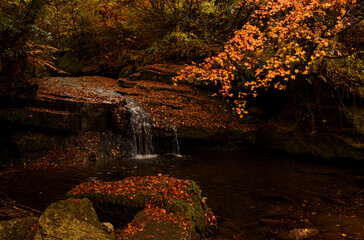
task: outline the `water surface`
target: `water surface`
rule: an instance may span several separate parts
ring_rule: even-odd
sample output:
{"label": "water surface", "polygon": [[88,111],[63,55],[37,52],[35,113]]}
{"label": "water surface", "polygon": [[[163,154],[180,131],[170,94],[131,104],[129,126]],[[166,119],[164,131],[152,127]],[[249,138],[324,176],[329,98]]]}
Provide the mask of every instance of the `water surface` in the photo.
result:
{"label": "water surface", "polygon": [[[307,228],[314,227],[320,230],[320,237],[310,239],[328,239],[336,234],[339,238],[343,233],[352,239],[360,239],[364,234],[359,222],[364,221],[363,194],[364,185],[363,166],[357,163],[343,164],[334,164],[330,162],[323,162],[316,159],[301,158],[259,151],[191,151],[182,156],[164,155],[153,158],[125,159],[109,162],[101,162],[84,167],[61,170],[18,171],[10,177],[2,177],[0,190],[19,202],[36,209],[43,210],[52,202],[65,198],[66,192],[76,185],[84,181],[97,180],[119,180],[129,176],[143,176],[161,174],[181,178],[187,178],[197,181],[207,199],[207,204],[217,216],[220,228],[213,238],[240,239],[281,239],[284,233],[296,228]],[[337,217],[332,222],[332,216]]]}

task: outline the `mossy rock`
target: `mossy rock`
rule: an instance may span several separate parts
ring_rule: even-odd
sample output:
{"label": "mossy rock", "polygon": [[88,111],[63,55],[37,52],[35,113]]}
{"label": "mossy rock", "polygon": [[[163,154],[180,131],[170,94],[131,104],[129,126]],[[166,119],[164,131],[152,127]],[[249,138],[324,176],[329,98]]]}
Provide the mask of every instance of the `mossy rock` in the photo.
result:
{"label": "mossy rock", "polygon": [[159,221],[151,221],[147,222],[142,231],[139,231],[132,235],[126,239],[133,240],[155,239],[160,240],[185,240],[190,239],[190,235],[188,233],[184,232],[180,232],[179,226],[177,224],[169,222]]}
{"label": "mossy rock", "polygon": [[22,240],[26,238],[28,231],[32,225],[33,226],[37,221],[37,218],[33,217],[26,217],[28,218],[23,218],[10,220],[6,221],[0,221],[0,239],[3,240]]}
{"label": "mossy rock", "polygon": [[56,202],[50,205],[41,216],[38,223],[38,228],[34,240],[86,240],[90,239],[107,240],[115,239],[115,237],[110,235],[103,231],[95,211],[90,200],[86,199],[79,199],[69,198],[69,199]]}
{"label": "mossy rock", "polygon": [[210,232],[215,223],[214,217],[208,208],[202,196],[200,189],[194,181],[188,180],[182,180],[170,177],[158,176],[149,176],[147,177],[133,177],[127,178],[121,181],[107,182],[99,181],[87,182],[77,186],[67,193],[68,196],[76,197],[80,198],[87,197],[94,203],[95,207],[98,206],[100,212],[104,211],[103,207],[107,208],[108,205],[112,205],[117,206],[113,209],[125,210],[123,213],[119,212],[116,214],[123,219],[132,219],[136,213],[144,209],[149,202],[155,207],[165,209],[166,213],[172,213],[190,223],[189,232],[189,236],[196,233],[203,233]]}
{"label": "mossy rock", "polygon": [[[133,220],[129,226],[136,226],[143,225],[143,229],[138,231],[132,235],[127,237],[127,239],[134,240],[150,239],[167,240],[184,240],[191,239],[191,231],[184,226],[178,220],[170,221],[173,219],[179,219],[173,216],[174,214],[170,213],[170,214],[165,213],[159,218],[155,216],[151,216],[150,209],[146,209],[148,210],[143,210],[137,213]],[[172,215],[170,219],[168,215]],[[162,216],[166,214],[168,216]]]}

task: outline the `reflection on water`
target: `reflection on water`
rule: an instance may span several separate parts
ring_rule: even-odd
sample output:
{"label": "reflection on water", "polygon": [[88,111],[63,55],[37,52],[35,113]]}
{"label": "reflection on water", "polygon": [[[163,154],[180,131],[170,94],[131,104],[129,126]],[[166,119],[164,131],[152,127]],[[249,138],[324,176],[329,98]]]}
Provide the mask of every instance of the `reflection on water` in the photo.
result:
{"label": "reflection on water", "polygon": [[[355,228],[355,222],[363,220],[360,215],[364,216],[363,207],[360,203],[363,199],[363,195],[357,194],[364,188],[363,175],[363,168],[356,166],[352,168],[309,160],[300,160],[285,156],[277,156],[254,152],[199,151],[190,153],[184,156],[164,155],[148,159],[124,159],[112,162],[100,163],[83,168],[76,168],[65,170],[40,171],[36,172],[26,171],[19,172],[10,178],[1,179],[3,183],[0,190],[5,192],[11,197],[25,205],[38,209],[44,209],[52,202],[65,198],[65,193],[75,185],[81,182],[99,179],[104,180],[119,180],[129,176],[141,176],[161,174],[181,178],[187,178],[197,181],[207,199],[208,205],[217,216],[220,226],[218,234],[227,238],[240,237],[250,239],[279,239],[266,236],[277,236],[273,229],[314,227],[325,233],[330,233],[330,227],[324,224],[326,215],[354,215],[353,220],[355,230],[351,230],[354,237],[359,237],[363,229]],[[337,226],[333,231],[350,231]],[[278,224],[272,220],[285,221]]]}

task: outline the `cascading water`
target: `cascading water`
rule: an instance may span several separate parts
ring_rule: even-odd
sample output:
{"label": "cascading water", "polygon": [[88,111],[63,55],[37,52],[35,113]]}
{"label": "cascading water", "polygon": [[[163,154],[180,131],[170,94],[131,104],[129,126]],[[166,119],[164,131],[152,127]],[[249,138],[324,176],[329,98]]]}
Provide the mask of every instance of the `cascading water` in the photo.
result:
{"label": "cascading water", "polygon": [[171,128],[173,132],[174,139],[173,140],[173,152],[171,152],[177,156],[181,156],[180,151],[180,149],[178,139],[177,131],[175,127],[175,126],[172,125]]}
{"label": "cascading water", "polygon": [[132,99],[126,97],[126,103],[125,108],[126,107],[130,114],[130,128],[131,142],[130,151],[132,156],[136,158],[148,158],[155,157],[154,152],[154,145],[152,129],[151,115],[145,111]]}
{"label": "cascading water", "polygon": [[[141,107],[131,98],[125,97],[126,103],[126,108],[130,114],[130,124],[129,133],[131,138],[130,147],[130,153],[133,158],[152,158],[158,156],[154,150],[154,144],[155,144],[153,135],[152,116],[148,113]],[[168,151],[167,152],[180,156],[180,149],[177,136],[177,131],[175,127],[171,124],[171,129],[173,133],[173,140],[172,151],[170,152],[170,149],[164,149]]]}

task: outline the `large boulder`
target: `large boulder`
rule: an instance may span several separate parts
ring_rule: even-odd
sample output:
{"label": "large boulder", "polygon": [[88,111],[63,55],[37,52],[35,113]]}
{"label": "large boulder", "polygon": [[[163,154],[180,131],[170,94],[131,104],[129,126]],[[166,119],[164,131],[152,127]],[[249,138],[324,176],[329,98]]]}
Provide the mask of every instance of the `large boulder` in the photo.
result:
{"label": "large boulder", "polygon": [[[88,197],[93,203],[100,216],[104,216],[106,221],[110,221],[115,225],[124,225],[134,219],[142,218],[147,214],[140,213],[149,204],[155,210],[151,212],[158,212],[159,208],[167,214],[173,214],[183,222],[187,222],[186,233],[182,239],[188,239],[192,235],[198,233],[206,233],[214,229],[215,219],[212,213],[207,206],[199,188],[195,182],[190,180],[184,180],[158,175],[159,176],[136,177],[130,177],[120,181],[107,182],[101,181],[97,181],[82,183],[71,190],[67,195],[79,198]],[[164,227],[168,226],[172,228],[171,223],[164,223]],[[151,223],[150,228],[154,228],[155,223]],[[181,223],[177,223],[177,226],[185,226]]]}
{"label": "large boulder", "polygon": [[[2,133],[1,140],[4,144],[0,148],[1,164],[10,162],[12,160],[19,160],[20,164],[42,158],[51,155],[47,153],[61,150],[57,147],[68,145],[69,140],[73,142],[75,136],[81,136],[80,141],[83,142],[84,133],[93,132],[101,137],[98,143],[103,143],[100,150],[94,147],[86,149],[96,153],[105,150],[107,159],[116,157],[116,144],[121,145],[120,138],[127,130],[129,115],[124,107],[125,103],[124,97],[116,91],[118,87],[116,80],[99,77],[82,77],[78,78],[62,77],[34,79],[39,85],[39,90],[35,99],[2,97],[0,111],[0,122]],[[50,159],[59,159],[64,154],[54,154]],[[107,136],[115,136],[104,140],[101,132],[107,132]],[[74,159],[73,155],[67,149],[66,154]],[[76,156],[82,156],[78,152]]]}
{"label": "large boulder", "polygon": [[25,239],[30,228],[37,222],[37,218],[33,217],[25,217],[27,218],[14,219],[6,221],[0,221],[0,239],[3,240],[21,240]]}
{"label": "large boulder", "polygon": [[127,225],[128,226],[118,231],[114,234],[119,238],[126,238],[132,240],[150,239],[167,240],[186,240],[191,239],[190,222],[183,218],[179,217],[172,213],[167,213],[165,209],[159,208],[154,206],[148,205],[145,209],[137,213],[134,218],[132,222]]}
{"label": "large boulder", "polygon": [[102,230],[101,224],[98,220],[98,217],[92,205],[91,201],[85,198],[83,199],[78,199],[71,198],[57,202],[50,205],[41,216],[38,223],[38,228],[34,240],[87,240],[91,239],[106,240],[116,239],[113,236],[108,234]]}

